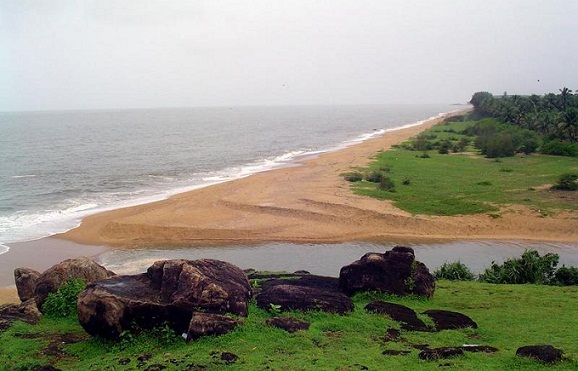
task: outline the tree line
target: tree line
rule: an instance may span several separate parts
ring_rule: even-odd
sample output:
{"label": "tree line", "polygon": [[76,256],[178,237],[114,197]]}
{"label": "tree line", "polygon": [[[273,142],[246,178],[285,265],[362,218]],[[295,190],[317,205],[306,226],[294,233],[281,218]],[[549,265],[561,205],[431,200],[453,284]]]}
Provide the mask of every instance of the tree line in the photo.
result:
{"label": "tree line", "polygon": [[540,152],[553,155],[578,156],[578,94],[573,94],[571,90],[565,87],[560,89],[558,94],[550,93],[541,96],[533,94],[528,96],[510,95],[495,96],[488,92],[483,91],[474,93],[470,102],[474,108],[474,116],[481,118],[491,118],[503,124],[510,125],[525,130],[532,131],[538,135]]}

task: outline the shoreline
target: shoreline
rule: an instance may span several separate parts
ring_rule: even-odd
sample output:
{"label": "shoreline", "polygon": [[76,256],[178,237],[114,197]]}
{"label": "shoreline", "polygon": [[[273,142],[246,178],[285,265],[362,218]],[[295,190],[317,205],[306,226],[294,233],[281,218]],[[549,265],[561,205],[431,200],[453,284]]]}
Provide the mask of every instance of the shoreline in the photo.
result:
{"label": "shoreline", "polygon": [[557,242],[578,242],[578,222],[574,213],[562,212],[554,218],[542,218],[537,212],[517,206],[510,207],[500,220],[495,220],[486,215],[466,215],[449,217],[413,215],[392,206],[391,202],[355,195],[340,174],[368,164],[376,154],[410,138],[450,117],[464,114],[468,109],[448,113],[432,119],[387,132],[383,135],[342,149],[302,160],[296,166],[284,167],[176,195],[161,201],[95,214],[84,218],[80,226],[55,237],[86,245],[104,245],[113,247],[196,246],[282,242],[304,243],[379,242],[395,240],[459,240],[468,239],[548,241]]}

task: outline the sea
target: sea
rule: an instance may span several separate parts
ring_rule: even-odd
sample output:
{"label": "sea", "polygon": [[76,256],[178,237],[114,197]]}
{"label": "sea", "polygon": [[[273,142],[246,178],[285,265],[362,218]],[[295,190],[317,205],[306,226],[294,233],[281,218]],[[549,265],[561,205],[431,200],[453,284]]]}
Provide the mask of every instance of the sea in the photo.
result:
{"label": "sea", "polygon": [[83,217],[97,212],[160,200],[178,193],[247,176],[256,173],[290,165],[302,157],[339,149],[408,125],[420,124],[421,120],[461,108],[447,104],[427,105],[304,106],[176,108],[150,109],[55,111],[35,112],[0,112],[0,253],[6,252],[10,243],[34,240],[68,230],[78,225]]}

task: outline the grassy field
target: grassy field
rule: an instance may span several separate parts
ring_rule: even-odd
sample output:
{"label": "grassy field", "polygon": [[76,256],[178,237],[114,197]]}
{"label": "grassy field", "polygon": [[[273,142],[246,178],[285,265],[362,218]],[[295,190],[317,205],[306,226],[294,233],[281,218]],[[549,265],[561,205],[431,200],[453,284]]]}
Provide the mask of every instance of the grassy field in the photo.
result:
{"label": "grassy field", "polygon": [[[550,189],[562,173],[578,172],[578,161],[574,158],[535,154],[496,159],[490,159],[479,155],[470,144],[462,153],[439,154],[436,150],[427,151],[427,156],[423,156],[424,152],[408,150],[403,146],[380,153],[368,169],[357,169],[363,172],[380,171],[391,179],[395,185],[395,191],[380,190],[375,183],[364,181],[354,182],[354,189],[356,193],[382,199],[392,200],[395,206],[414,214],[439,215],[447,215],[487,213],[497,217],[501,207],[514,204],[524,205],[541,213],[546,216],[559,210],[568,209],[578,210],[578,192],[555,191]],[[423,134],[432,141],[441,141],[448,140],[453,144],[466,137],[459,133],[474,122],[453,122],[438,125]]]}
{"label": "grassy field", "polygon": [[[92,338],[85,334],[75,319],[44,319],[36,326],[19,323],[0,335],[0,370],[25,370],[49,364],[64,370],[283,370],[382,370],[386,369],[407,370],[438,370],[442,364],[445,369],[474,370],[559,370],[578,369],[578,348],[575,331],[578,326],[578,317],[574,314],[578,297],[578,287],[558,287],[531,285],[496,285],[473,282],[438,281],[437,290],[433,299],[391,297],[383,294],[361,294],[354,297],[355,311],[348,317],[317,312],[301,313],[283,313],[311,321],[311,329],[292,334],[267,326],[264,321],[274,315],[251,304],[250,313],[244,324],[231,333],[218,337],[208,337],[188,344],[165,329],[152,334],[131,335],[126,333],[120,341],[113,342]],[[477,322],[479,329],[449,330],[433,333],[402,331],[400,341],[385,341],[384,336],[388,328],[399,328],[399,324],[384,316],[366,313],[363,307],[369,302],[377,299],[403,304],[420,313],[428,309],[443,309],[459,311],[469,316]],[[428,343],[432,347],[472,344],[488,345],[498,348],[499,352],[491,354],[465,352],[465,356],[438,361],[423,361],[418,359],[419,350],[414,346]],[[564,350],[566,359],[557,366],[545,366],[535,361],[514,356],[517,347],[535,344],[551,344]],[[239,358],[230,365],[221,359],[223,352],[234,354]],[[393,356],[382,354],[384,350],[407,350],[410,354]],[[428,323],[426,316],[419,316]]]}

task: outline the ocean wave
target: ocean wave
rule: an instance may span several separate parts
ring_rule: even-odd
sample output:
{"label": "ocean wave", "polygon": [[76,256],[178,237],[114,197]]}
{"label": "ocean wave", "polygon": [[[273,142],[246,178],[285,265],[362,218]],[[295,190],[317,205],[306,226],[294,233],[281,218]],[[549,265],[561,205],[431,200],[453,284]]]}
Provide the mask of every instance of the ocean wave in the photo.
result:
{"label": "ocean wave", "polygon": [[8,252],[9,251],[9,247],[0,243],[0,255],[1,255]]}
{"label": "ocean wave", "polygon": [[27,174],[23,175],[15,175],[10,178],[14,179],[29,178],[37,177],[36,176],[38,175],[34,174]]}

